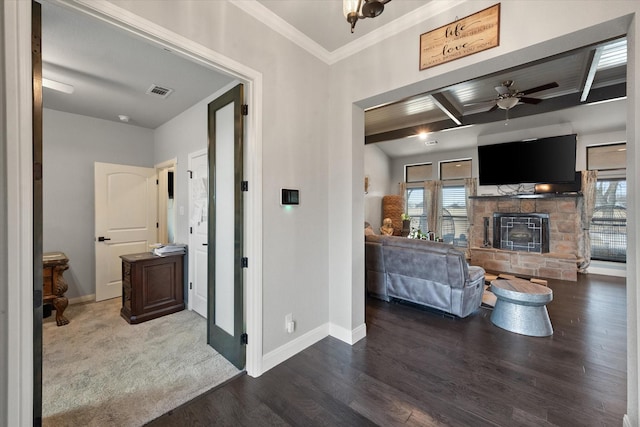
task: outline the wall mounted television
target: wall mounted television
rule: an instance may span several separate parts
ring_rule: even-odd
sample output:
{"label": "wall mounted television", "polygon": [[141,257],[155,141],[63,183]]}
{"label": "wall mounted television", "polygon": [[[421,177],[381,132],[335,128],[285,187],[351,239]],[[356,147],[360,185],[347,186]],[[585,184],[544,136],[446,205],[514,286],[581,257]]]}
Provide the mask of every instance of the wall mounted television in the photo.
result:
{"label": "wall mounted television", "polygon": [[532,183],[547,183],[552,184],[569,183],[575,181],[576,161],[576,149],[577,143],[576,134],[567,135],[536,139],[478,146],[479,185],[502,185]]}

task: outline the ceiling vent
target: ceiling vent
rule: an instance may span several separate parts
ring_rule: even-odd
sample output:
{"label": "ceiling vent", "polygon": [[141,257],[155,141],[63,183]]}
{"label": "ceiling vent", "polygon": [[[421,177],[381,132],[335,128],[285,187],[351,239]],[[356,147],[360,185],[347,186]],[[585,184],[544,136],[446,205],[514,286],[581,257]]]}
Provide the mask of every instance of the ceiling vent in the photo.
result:
{"label": "ceiling vent", "polygon": [[146,94],[147,94],[160,97],[164,99],[168,97],[173,91],[173,89],[162,87],[158,85],[154,84],[152,84],[146,92]]}

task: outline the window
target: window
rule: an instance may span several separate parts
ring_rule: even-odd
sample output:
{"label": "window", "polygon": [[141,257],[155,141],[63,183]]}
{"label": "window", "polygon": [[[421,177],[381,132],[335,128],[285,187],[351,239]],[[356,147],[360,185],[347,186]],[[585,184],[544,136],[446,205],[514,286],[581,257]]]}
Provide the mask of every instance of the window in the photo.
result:
{"label": "window", "polygon": [[411,229],[419,229],[424,233],[428,232],[426,195],[424,189],[424,181],[433,179],[432,172],[432,163],[405,165],[406,195],[405,199],[406,203],[405,211],[411,218]]}
{"label": "window", "polygon": [[592,259],[617,262],[626,262],[627,235],[626,230],[626,179],[598,179],[596,186],[596,200],[590,228],[591,254]]}
{"label": "window", "polygon": [[598,170],[598,180],[596,184],[596,195],[593,215],[589,231],[591,242],[591,257],[595,260],[618,262],[626,262],[627,235],[626,228],[626,210],[627,204],[626,200],[627,188],[625,175],[626,171],[626,143],[587,147],[587,162],[588,168]]}
{"label": "window", "polygon": [[433,179],[432,172],[432,163],[427,163],[423,164],[405,165],[405,182],[410,183],[421,183],[425,181]]}
{"label": "window", "polygon": [[408,187],[406,190],[406,204],[407,202],[406,211],[411,218],[411,229],[419,229],[424,233],[428,232],[426,199],[423,185],[419,187]]}
{"label": "window", "polygon": [[452,243],[458,247],[468,247],[468,236],[469,222],[467,217],[466,204],[466,193],[463,180],[465,178],[471,177],[471,159],[444,162],[440,163],[440,177],[443,182],[442,193],[442,201],[441,236],[445,243]]}
{"label": "window", "polygon": [[465,190],[464,185],[448,185],[444,184],[442,190],[442,237],[445,243],[452,243],[456,246],[461,247],[467,247],[468,243],[467,233],[469,228],[469,222],[467,216]]}

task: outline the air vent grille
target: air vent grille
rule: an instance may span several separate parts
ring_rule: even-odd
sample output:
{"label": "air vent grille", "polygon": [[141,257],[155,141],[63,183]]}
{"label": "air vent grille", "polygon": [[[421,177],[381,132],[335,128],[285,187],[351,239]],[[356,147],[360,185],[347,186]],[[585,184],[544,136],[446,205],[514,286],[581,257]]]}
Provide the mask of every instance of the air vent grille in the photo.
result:
{"label": "air vent grille", "polygon": [[156,84],[152,84],[146,92],[146,94],[157,96],[163,98],[167,98],[173,91],[173,89],[163,87]]}

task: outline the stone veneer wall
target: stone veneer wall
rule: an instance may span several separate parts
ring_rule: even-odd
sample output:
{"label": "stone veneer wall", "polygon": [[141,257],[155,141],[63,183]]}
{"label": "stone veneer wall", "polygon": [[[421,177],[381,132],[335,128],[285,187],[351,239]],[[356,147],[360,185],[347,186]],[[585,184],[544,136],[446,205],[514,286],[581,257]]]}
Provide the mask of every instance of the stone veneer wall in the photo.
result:
{"label": "stone veneer wall", "polygon": [[[470,244],[471,264],[480,266],[489,271],[501,273],[508,273],[530,277],[552,278],[573,281],[577,281],[578,241],[582,232],[581,218],[582,214],[582,197],[578,195],[548,195],[539,197],[497,196],[481,196],[473,198],[473,218],[470,234]],[[493,242],[493,212],[508,213],[549,213],[550,253],[533,253],[503,250],[490,247],[483,247],[484,235],[484,217],[489,217],[489,242]]]}

